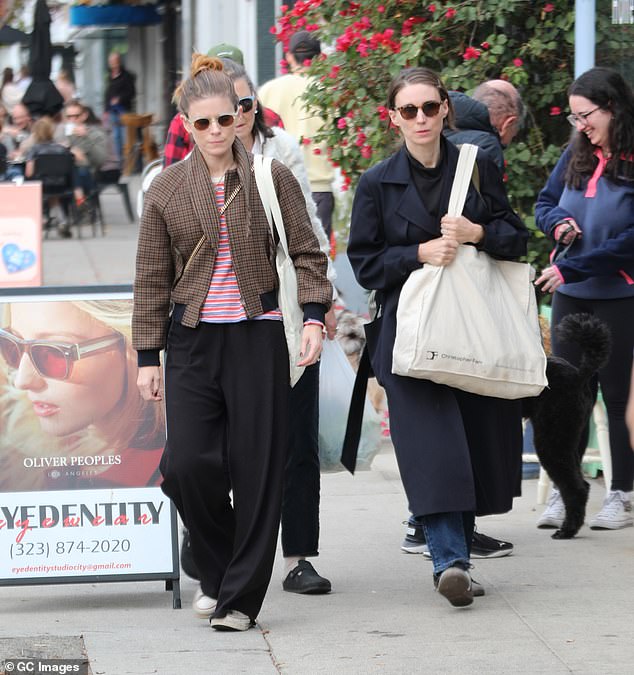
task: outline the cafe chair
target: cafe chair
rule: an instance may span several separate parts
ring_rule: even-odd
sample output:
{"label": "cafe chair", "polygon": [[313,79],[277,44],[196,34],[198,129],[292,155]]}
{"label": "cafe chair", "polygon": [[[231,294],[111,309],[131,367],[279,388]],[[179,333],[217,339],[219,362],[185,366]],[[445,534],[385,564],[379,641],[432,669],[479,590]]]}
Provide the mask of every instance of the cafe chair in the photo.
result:
{"label": "cafe chair", "polygon": [[81,229],[77,217],[74,192],[74,158],[71,152],[61,154],[40,154],[34,157],[34,172],[29,180],[39,180],[42,184],[42,192],[43,208],[45,217],[44,232],[46,238],[53,227],[53,220],[50,215],[51,204],[58,200],[66,216],[69,228],[76,226],[78,237],[81,238]]}
{"label": "cafe chair", "polygon": [[130,223],[135,223],[135,218],[131,203],[127,182],[121,182],[121,170],[117,168],[113,169],[101,169],[96,173],[97,193],[97,203],[101,214],[101,204],[99,198],[102,192],[109,188],[116,188],[123,199],[123,203]]}

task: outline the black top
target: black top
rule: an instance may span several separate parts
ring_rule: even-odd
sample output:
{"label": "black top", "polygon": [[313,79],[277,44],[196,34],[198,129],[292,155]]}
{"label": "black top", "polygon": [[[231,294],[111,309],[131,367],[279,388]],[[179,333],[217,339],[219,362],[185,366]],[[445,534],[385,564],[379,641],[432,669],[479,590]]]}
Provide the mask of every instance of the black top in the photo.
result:
{"label": "black top", "polygon": [[107,111],[112,109],[111,99],[115,98],[119,99],[117,105],[125,111],[131,111],[133,107],[133,102],[136,95],[136,89],[133,75],[122,67],[120,74],[113,78],[109,72],[108,77],[108,82],[104,98],[104,106]]}
{"label": "black top", "polygon": [[31,160],[40,155],[67,154],[70,152],[69,148],[56,142],[45,142],[41,143],[38,143],[32,146],[27,152],[25,157],[26,161]]}
{"label": "black top", "polygon": [[415,186],[430,215],[435,219],[440,219],[440,203],[443,184],[443,173],[442,168],[445,157],[444,143],[441,141],[439,160],[436,166],[432,168],[426,167],[411,155],[409,151],[406,149],[407,156]]}

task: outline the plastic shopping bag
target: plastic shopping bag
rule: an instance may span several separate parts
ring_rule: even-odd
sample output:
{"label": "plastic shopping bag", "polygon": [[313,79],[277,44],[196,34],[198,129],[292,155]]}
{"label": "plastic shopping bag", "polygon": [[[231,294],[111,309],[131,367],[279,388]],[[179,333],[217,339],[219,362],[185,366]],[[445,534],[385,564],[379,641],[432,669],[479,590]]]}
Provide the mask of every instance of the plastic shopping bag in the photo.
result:
{"label": "plastic shopping bag", "polygon": [[[339,343],[335,340],[325,340],[321,357],[320,373],[319,418],[319,452],[322,472],[345,471],[340,459],[355,376],[355,373]],[[366,398],[363,423],[357,461],[357,470],[366,470],[370,468],[372,460],[380,448],[382,439],[381,417]]]}

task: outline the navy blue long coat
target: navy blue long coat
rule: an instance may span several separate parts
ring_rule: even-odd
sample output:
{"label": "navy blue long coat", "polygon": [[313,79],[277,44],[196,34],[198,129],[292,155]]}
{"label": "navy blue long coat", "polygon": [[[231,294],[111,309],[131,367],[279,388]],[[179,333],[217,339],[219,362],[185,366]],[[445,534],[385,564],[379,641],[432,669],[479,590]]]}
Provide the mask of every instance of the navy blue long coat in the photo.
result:
{"label": "navy blue long coat", "polygon": [[[479,515],[507,512],[520,488],[522,440],[520,402],[474,395],[424,380],[392,375],[391,370],[396,327],[396,311],[401,288],[411,272],[423,266],[417,260],[418,244],[440,236],[440,220],[430,215],[413,181],[406,150],[402,149],[361,176],[353,204],[348,255],[357,280],[364,288],[378,291],[384,309],[375,340],[368,339],[374,373],[386,390],[390,414],[390,427],[400,471],[411,511],[415,516],[454,511],[474,511]],[[514,259],[526,253],[528,232],[509,205],[499,169],[480,151],[477,158],[479,189],[472,182],[462,215],[483,226],[486,235],[478,247],[497,258]],[[446,213],[458,156],[458,148],[442,139],[442,187],[439,213]],[[457,307],[447,307],[447,313],[460,311]]]}

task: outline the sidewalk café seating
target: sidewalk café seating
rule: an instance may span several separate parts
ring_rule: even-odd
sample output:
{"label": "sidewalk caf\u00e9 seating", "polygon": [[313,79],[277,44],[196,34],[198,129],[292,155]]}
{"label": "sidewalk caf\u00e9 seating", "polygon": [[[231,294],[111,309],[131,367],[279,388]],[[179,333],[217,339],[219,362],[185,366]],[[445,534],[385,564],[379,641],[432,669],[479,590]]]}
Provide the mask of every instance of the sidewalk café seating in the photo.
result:
{"label": "sidewalk caf\u00e9 seating", "polygon": [[77,226],[78,237],[81,237],[81,230],[77,220],[74,191],[74,158],[71,152],[63,154],[39,154],[34,159],[34,172],[30,180],[39,180],[42,184],[42,192],[43,208],[45,216],[44,232],[46,238],[53,225],[50,213],[50,206],[53,201],[58,200],[67,218],[69,227]]}

